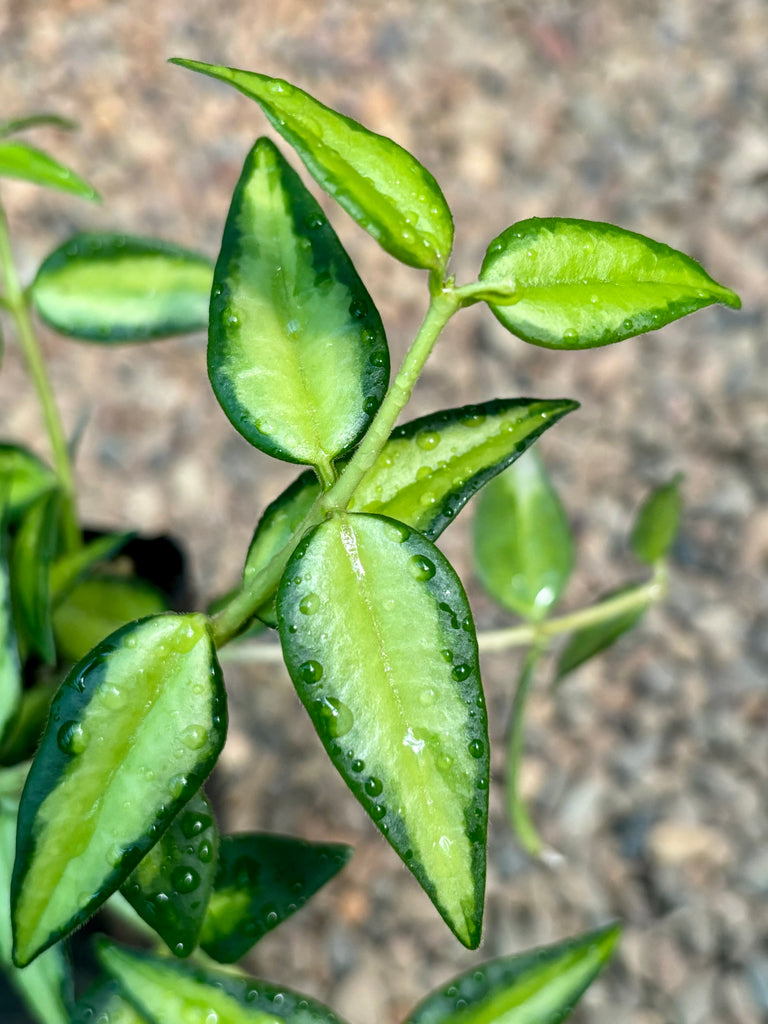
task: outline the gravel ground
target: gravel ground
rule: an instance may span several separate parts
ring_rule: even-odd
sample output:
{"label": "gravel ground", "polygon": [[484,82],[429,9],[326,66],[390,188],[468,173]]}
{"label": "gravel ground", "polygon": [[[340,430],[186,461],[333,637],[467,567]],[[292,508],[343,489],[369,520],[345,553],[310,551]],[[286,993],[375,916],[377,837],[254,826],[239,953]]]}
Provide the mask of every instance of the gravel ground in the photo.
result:
{"label": "gravel ground", "polygon": [[[228,668],[233,722],[216,783],[228,829],[267,829],[353,842],[357,853],[345,871],[302,912],[260,943],[247,963],[254,972],[316,995],[357,1024],[398,1020],[424,993],[464,967],[618,917],[627,928],[614,964],[572,1020],[603,1024],[752,1024],[768,1019],[768,826],[766,811],[768,619],[768,392],[765,287],[768,260],[767,7],[764,0],[563,0],[418,3],[407,0],[256,3],[146,0],[5,0],[0,5],[0,93],[3,117],[50,108],[83,122],[76,137],[42,130],[36,138],[91,179],[106,199],[100,208],[10,182],[2,187],[26,280],[44,254],[77,228],[109,228],[168,237],[215,255],[229,198],[246,151],[266,124],[257,107],[224,87],[164,63],[176,54],[287,77],[414,151],[435,174],[456,216],[458,280],[474,276],[489,239],[515,220],[538,214],[606,219],[683,248],[743,296],[742,313],[711,308],[653,335],[590,353],[549,353],[512,340],[484,309],[470,309],[449,329],[414,397],[413,415],[446,405],[516,394],[577,398],[584,407],[540,444],[567,505],[579,545],[578,573],[567,599],[574,608],[632,573],[624,543],[635,509],[649,486],[683,470],[687,516],[674,552],[670,600],[614,651],[575,674],[554,700],[542,684],[530,705],[524,779],[533,814],[558,858],[536,864],[522,855],[510,834],[503,810],[503,735],[518,666],[516,653],[487,657],[484,670],[495,748],[486,932],[479,956],[461,950],[324,758],[283,672],[262,666]],[[229,426],[206,387],[202,337],[110,351],[46,337],[45,344],[68,428],[88,418],[78,463],[84,517],[93,523],[171,531],[187,540],[201,601],[232,584],[258,513],[295,474],[249,448]],[[380,308],[395,355],[403,352],[424,308],[424,275],[395,264],[340,212],[333,220]],[[10,344],[0,379],[0,426],[3,436],[43,437],[16,352]],[[467,514],[440,543],[458,566],[466,568]],[[469,582],[470,596],[482,629],[505,621]]]}

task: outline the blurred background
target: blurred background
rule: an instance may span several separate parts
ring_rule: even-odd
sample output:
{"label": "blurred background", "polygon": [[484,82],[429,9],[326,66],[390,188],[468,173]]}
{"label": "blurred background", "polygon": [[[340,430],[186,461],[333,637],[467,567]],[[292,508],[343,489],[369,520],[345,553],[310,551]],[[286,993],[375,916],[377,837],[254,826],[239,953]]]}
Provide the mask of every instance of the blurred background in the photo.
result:
{"label": "blurred background", "polygon": [[[222,823],[229,830],[261,829],[351,842],[357,850],[348,867],[301,912],[260,942],[247,962],[253,973],[315,995],[356,1024],[399,1020],[427,991],[480,960],[520,950],[619,917],[627,928],[615,962],[572,1019],[597,1024],[756,1024],[768,1018],[768,348],[765,335],[768,258],[768,7],[763,0],[539,0],[441,0],[283,0],[279,3],[187,0],[3,0],[0,4],[0,118],[52,110],[82,123],[75,135],[45,128],[29,138],[81,172],[104,196],[101,207],[10,181],[2,185],[20,268],[28,282],[45,254],[78,229],[99,229],[160,236],[216,256],[232,189],[254,138],[271,132],[257,106],[225,86],[165,63],[180,55],[282,76],[413,151],[435,174],[455,214],[457,280],[474,278],[489,240],[517,219],[556,215],[608,220],[681,248],[743,297],[740,314],[715,307],[653,334],[590,353],[537,350],[507,335],[485,308],[473,307],[454,320],[429,364],[406,418],[445,406],[515,395],[576,398],[583,407],[539,442],[578,537],[578,567],[564,607],[577,607],[639,571],[625,551],[634,512],[651,486],[682,470],[686,512],[673,554],[670,598],[614,650],[580,670],[553,697],[544,672],[529,707],[523,786],[536,822],[558,857],[534,863],[515,844],[504,811],[504,732],[519,667],[518,652],[486,656],[483,669],[495,752],[485,939],[477,955],[462,950],[328,763],[282,668],[229,665],[232,726],[213,786]],[[177,534],[187,545],[199,604],[234,584],[259,513],[298,472],[251,449],[221,414],[207,384],[203,336],[110,350],[42,334],[68,430],[87,420],[77,466],[86,523]],[[382,314],[397,363],[426,308],[425,274],[398,265],[325,198],[323,202]],[[11,337],[0,376],[1,437],[27,439],[46,455],[42,426]],[[466,571],[471,506],[440,542],[460,571]],[[470,577],[466,583],[480,629],[506,624]]]}

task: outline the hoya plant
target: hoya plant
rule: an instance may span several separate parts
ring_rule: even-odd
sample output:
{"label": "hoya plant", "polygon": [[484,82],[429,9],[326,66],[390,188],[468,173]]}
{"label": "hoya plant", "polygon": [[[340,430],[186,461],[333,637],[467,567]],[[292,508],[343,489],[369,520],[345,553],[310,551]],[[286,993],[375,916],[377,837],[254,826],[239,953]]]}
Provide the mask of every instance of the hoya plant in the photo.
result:
{"label": "hoya plant", "polygon": [[[0,449],[0,961],[35,1019],[47,1023],[99,1021],[145,1024],[338,1021],[331,1010],[278,984],[255,980],[231,966],[345,866],[349,847],[263,833],[221,834],[203,786],[224,746],[227,728],[226,655],[277,650],[334,767],[461,944],[475,950],[482,938],[490,753],[479,651],[526,646],[510,728],[508,788],[512,822],[523,845],[535,853],[542,844],[516,788],[526,698],[542,655],[559,636],[558,680],[624,633],[662,593],[680,508],[678,479],[662,484],[644,504],[630,542],[649,572],[585,609],[554,614],[572,568],[572,541],[562,507],[532,444],[577,406],[573,400],[502,396],[400,422],[415,383],[447,323],[466,306],[483,302],[516,339],[555,350],[596,348],[652,330],[715,302],[738,308],[739,299],[690,258],[660,242],[605,223],[559,218],[529,219],[506,228],[489,244],[477,280],[459,285],[449,271],[455,235],[451,213],[435,178],[408,152],[286,82],[250,72],[177,59],[176,64],[226,82],[254,100],[324,190],[393,257],[427,275],[426,314],[401,366],[392,375],[384,326],[369,293],[317,200],[273,140],[259,137],[247,157],[232,197],[217,262],[160,240],[101,233],[77,235],[51,252],[27,286],[19,281],[1,211],[2,310],[27,363],[47,425],[51,461],[10,439]],[[258,519],[239,583],[207,611],[179,608],[130,533],[90,535],[79,518],[72,455],[37,342],[36,318],[64,336],[105,344],[142,341],[207,328],[209,381],[225,415],[248,442],[272,457],[306,467]],[[488,1022],[554,1024],[564,1019],[612,953],[619,926],[609,924],[550,946],[481,964],[425,998],[407,1017],[409,1024]],[[498,604],[523,621],[479,636],[462,582],[435,541],[477,493],[473,559],[481,582]],[[94,200],[96,193],[84,179],[19,137],[40,123],[67,124],[46,114],[0,125],[0,173]],[[66,948],[77,928],[106,906],[137,929],[137,949],[100,936],[93,950],[101,974],[89,992],[75,991]]]}

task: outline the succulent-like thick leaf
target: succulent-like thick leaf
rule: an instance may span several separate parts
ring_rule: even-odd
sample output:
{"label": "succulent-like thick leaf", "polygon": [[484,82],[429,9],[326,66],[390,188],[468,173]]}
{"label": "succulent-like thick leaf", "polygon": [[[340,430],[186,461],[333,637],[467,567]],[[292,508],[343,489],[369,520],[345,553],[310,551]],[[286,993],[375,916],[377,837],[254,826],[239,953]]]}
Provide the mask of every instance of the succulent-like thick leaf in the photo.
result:
{"label": "succulent-like thick leaf", "polygon": [[291,837],[267,834],[241,834],[221,837],[215,884],[200,938],[200,945],[207,954],[219,962],[232,963],[240,959],[260,938],[298,910],[315,892],[340,871],[350,857],[352,848],[341,844],[313,843]]}
{"label": "succulent-like thick leaf", "polygon": [[23,653],[35,652],[47,663],[55,662],[55,648],[51,614],[50,571],[57,543],[60,497],[58,491],[50,491],[38,499],[27,511],[14,537],[11,552],[11,586],[17,637]]}
{"label": "succulent-like thick leaf", "polygon": [[225,693],[206,617],[166,614],[134,623],[112,634],[72,669],[51,706],[51,716],[29,775],[20,806],[17,854],[12,887],[15,962],[21,966],[81,923],[119,887],[208,775],[223,745],[226,725]]}
{"label": "succulent-like thick leaf", "polygon": [[50,584],[51,596],[54,606],[62,601],[65,597],[88,572],[100,563],[112,559],[135,534],[130,532],[101,535],[81,547],[58,558],[52,564],[50,574]]}
{"label": "succulent-like thick leaf", "polygon": [[30,505],[57,486],[57,479],[55,473],[30,452],[23,448],[14,445],[0,444],[0,493],[4,495],[6,521],[10,524],[16,523]]}
{"label": "succulent-like thick leaf", "polygon": [[21,142],[4,139],[0,143],[0,177],[9,177],[60,190],[91,200],[99,200],[99,196],[95,189],[73,171],[42,151]]}
{"label": "succulent-like thick leaf", "polygon": [[69,967],[62,946],[48,950],[29,966],[21,970],[13,964],[11,954],[12,939],[10,918],[8,912],[11,875],[15,849],[18,803],[5,797],[0,797],[0,904],[3,908],[0,914],[0,966],[34,1017],[42,1024],[69,1024],[70,1020],[67,1005],[72,986]]}
{"label": "succulent-like thick leaf", "polygon": [[542,619],[558,600],[569,578],[573,564],[573,546],[569,526],[560,501],[536,452],[532,451],[491,482],[480,495],[474,525],[474,555],[478,577],[490,595],[504,607],[528,619]]}
{"label": "succulent-like thick leaf", "polygon": [[113,576],[94,576],[78,583],[53,610],[53,629],[57,649],[62,657],[71,661],[79,660],[101,641],[126,623],[168,610],[168,603],[160,591],[145,581],[137,578]]}
{"label": "succulent-like thick leaf", "polygon": [[662,243],[606,223],[572,219],[534,218],[510,226],[489,245],[482,267],[480,281],[515,286],[517,302],[490,306],[496,316],[512,333],[529,342],[551,348],[579,349],[609,344],[652,330],[715,302],[739,309],[740,301],[733,291],[717,283],[692,259]]}
{"label": "succulent-like thick leaf", "polygon": [[479,943],[483,908],[489,761],[486,713],[480,680],[475,630],[464,591],[448,561],[426,538],[401,523],[376,515],[340,514],[322,523],[301,542],[288,563],[277,595],[280,633],[288,671],[328,753],[348,785],[431,898],[460,941],[472,949]]}
{"label": "succulent-like thick leaf", "polygon": [[[558,659],[555,678],[557,682],[593,657],[610,647],[641,620],[647,610],[647,605],[640,605],[632,609],[619,613],[606,621],[578,629],[571,634]],[[606,595],[599,604],[634,589],[631,584],[620,588]]]}
{"label": "succulent-like thick leaf", "polygon": [[78,1002],[72,1012],[70,1024],[156,1024],[156,1022],[140,1014],[121,994],[120,986],[115,979],[98,981]]}
{"label": "succulent-like thick leaf", "polygon": [[6,537],[3,525],[2,495],[0,492],[0,748],[17,709],[21,695],[21,670],[13,620],[10,585],[6,553]]}
{"label": "succulent-like thick leaf", "polygon": [[250,152],[233,196],[214,277],[208,351],[209,374],[216,396],[233,425],[255,446],[281,459],[324,467],[361,437],[379,406],[389,381],[389,357],[382,324],[374,305],[328,221],[299,178],[270,141],[262,137]]}
{"label": "succulent-like thick leaf", "polygon": [[678,533],[682,511],[682,501],[680,490],[682,475],[678,473],[672,480],[654,489],[643,504],[637,516],[630,539],[631,548],[638,559],[652,566],[667,554]]}
{"label": "succulent-like thick leaf", "polygon": [[0,138],[36,127],[52,127],[70,131],[75,130],[78,126],[77,122],[59,115],[45,112],[39,113],[12,119],[0,123]]}
{"label": "succulent-like thick leaf", "polygon": [[118,982],[124,996],[154,1024],[180,1024],[184,1021],[217,1022],[221,1024],[274,1024],[275,1020],[298,1024],[342,1024],[341,1020],[329,1009],[311,998],[230,970],[222,971],[203,968],[130,950],[102,941],[97,948],[98,957],[102,965]]}
{"label": "succulent-like thick leaf", "polygon": [[[521,455],[542,432],[579,405],[571,400],[542,400],[521,398],[492,401],[431,414],[396,427],[371,470],[364,477],[350,502],[350,510],[385,514],[415,528],[434,541],[478,489]],[[245,577],[261,570],[287,541],[306,515],[320,489],[315,473],[307,472],[301,476],[267,508],[255,531],[245,563]],[[259,614],[271,625],[277,624],[271,601]]]}
{"label": "succulent-like thick leaf", "polygon": [[619,926],[611,925],[520,954],[490,961],[457,977],[446,986],[432,993],[409,1014],[404,1024],[535,1024],[559,1024],[569,1016],[575,1004],[611,956],[620,934]]}
{"label": "succulent-like thick leaf", "polygon": [[121,888],[121,892],[143,920],[157,932],[176,956],[187,957],[197,944],[214,881],[218,843],[218,834],[211,807],[204,793],[200,790],[177,814],[170,826],[133,871]]}
{"label": "succulent-like thick leaf", "polygon": [[453,220],[446,201],[434,177],[409,153],[387,137],[373,133],[355,121],[325,106],[302,90],[282,80],[255,73],[176,58],[174,63],[228,83],[258,103],[274,127],[295,149],[317,182],[389,253],[408,265],[443,272],[453,245]]}
{"label": "succulent-like thick leaf", "polygon": [[206,329],[213,267],[207,257],[161,240],[106,233],[85,233],[76,235],[51,253],[42,264],[31,287],[31,294],[37,311],[47,323],[61,333],[75,338],[104,343],[142,341]]}

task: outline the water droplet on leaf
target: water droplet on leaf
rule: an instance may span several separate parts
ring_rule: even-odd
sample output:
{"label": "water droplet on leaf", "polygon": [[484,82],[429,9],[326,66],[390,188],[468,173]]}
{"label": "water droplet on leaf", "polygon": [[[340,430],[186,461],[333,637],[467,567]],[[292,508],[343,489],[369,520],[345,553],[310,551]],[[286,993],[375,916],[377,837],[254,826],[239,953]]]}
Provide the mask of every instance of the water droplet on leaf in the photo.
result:
{"label": "water droplet on leaf", "polygon": [[299,611],[305,615],[312,615],[319,611],[321,604],[320,597],[315,593],[309,593],[301,601],[299,605]]}
{"label": "water droplet on leaf", "polygon": [[371,776],[366,781],[364,785],[364,789],[367,795],[371,797],[375,797],[381,794],[383,790],[383,784],[380,779],[376,778],[375,776]]}
{"label": "water droplet on leaf", "polygon": [[179,737],[182,743],[190,750],[199,750],[208,742],[208,731],[204,726],[196,724],[190,724],[183,729]]}
{"label": "water droplet on leaf", "polygon": [[73,755],[81,753],[87,747],[87,736],[83,727],[80,723],[73,721],[69,721],[62,725],[57,734],[57,743],[62,752]]}
{"label": "water droplet on leaf", "polygon": [[435,431],[423,431],[416,435],[416,445],[423,450],[428,451],[433,449],[440,443],[440,434]]}
{"label": "water droplet on leaf", "polygon": [[436,571],[434,563],[429,559],[422,555],[415,555],[410,558],[408,565],[411,575],[417,580],[421,582],[426,581],[434,577]]}
{"label": "water droplet on leaf", "polygon": [[354,718],[352,711],[341,701],[332,696],[315,701],[321,720],[321,726],[328,735],[334,738],[342,737],[353,728]]}
{"label": "water droplet on leaf", "polygon": [[485,752],[485,746],[483,742],[477,739],[470,741],[468,747],[468,751],[472,757],[477,759],[482,758]]}
{"label": "water droplet on leaf", "polygon": [[308,660],[299,667],[298,673],[300,678],[305,684],[310,685],[318,683],[321,679],[323,675],[323,668],[321,664],[314,660]]}

